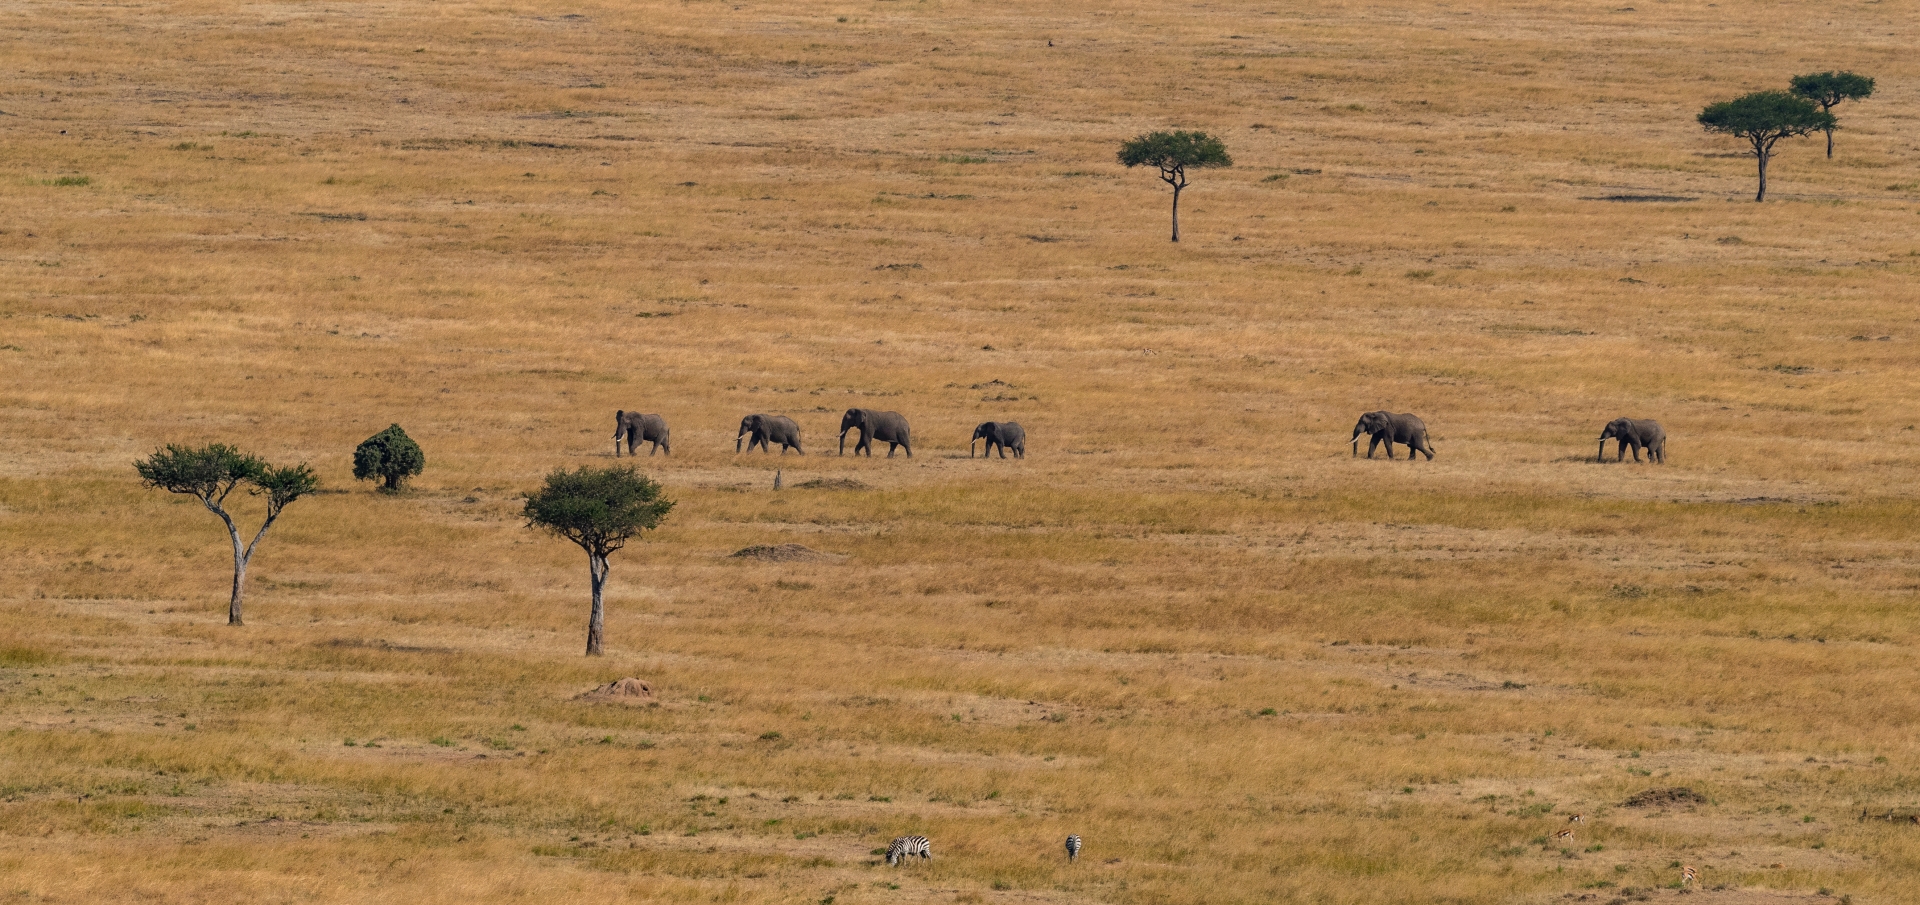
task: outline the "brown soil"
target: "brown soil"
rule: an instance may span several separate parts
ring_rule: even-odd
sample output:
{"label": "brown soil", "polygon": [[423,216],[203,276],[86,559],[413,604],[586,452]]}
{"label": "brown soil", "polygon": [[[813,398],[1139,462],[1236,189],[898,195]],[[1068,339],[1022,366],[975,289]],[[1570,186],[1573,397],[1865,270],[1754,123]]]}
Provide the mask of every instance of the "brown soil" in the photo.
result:
{"label": "brown soil", "polygon": [[576,696],[575,700],[624,703],[649,703],[655,700],[655,694],[648,684],[636,678],[628,677],[595,688]]}

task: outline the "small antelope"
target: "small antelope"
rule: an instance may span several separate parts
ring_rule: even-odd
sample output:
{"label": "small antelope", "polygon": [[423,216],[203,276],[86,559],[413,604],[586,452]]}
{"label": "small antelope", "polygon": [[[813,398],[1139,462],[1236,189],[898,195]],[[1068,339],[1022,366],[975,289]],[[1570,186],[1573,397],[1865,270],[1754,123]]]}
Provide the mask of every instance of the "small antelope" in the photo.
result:
{"label": "small antelope", "polygon": [[1561,844],[1570,845],[1574,843],[1574,832],[1570,829],[1561,831],[1554,836],[1555,840]]}
{"label": "small antelope", "polygon": [[1691,886],[1694,882],[1696,878],[1696,871],[1694,867],[1690,866],[1685,866],[1682,871],[1683,875],[1683,885],[1687,886]]}
{"label": "small antelope", "polygon": [[1577,813],[1569,816],[1568,821],[1569,824],[1578,824],[1583,822],[1583,815]]}

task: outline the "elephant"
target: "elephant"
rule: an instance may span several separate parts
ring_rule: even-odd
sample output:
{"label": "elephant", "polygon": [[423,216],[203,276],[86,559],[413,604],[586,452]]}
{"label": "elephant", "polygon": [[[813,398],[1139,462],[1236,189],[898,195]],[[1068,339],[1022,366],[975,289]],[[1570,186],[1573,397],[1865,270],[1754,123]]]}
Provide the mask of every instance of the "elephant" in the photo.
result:
{"label": "elephant", "polygon": [[736,452],[740,452],[742,439],[746,440],[746,451],[751,451],[757,443],[764,451],[771,453],[769,442],[781,442],[783,457],[789,447],[803,455],[799,427],[791,418],[781,415],[751,414],[742,419],[736,441]]}
{"label": "elephant", "polygon": [[641,442],[651,442],[650,456],[659,450],[671,455],[668,426],[660,415],[635,412],[616,411],[616,430],[613,436],[616,457],[620,456],[620,442],[624,436],[629,456],[635,454],[635,447]]}
{"label": "elephant", "polygon": [[1643,419],[1616,418],[1605,426],[1599,438],[1599,448],[1596,461],[1604,461],[1605,440],[1614,439],[1618,440],[1618,453],[1615,461],[1623,461],[1627,451],[1631,447],[1636,463],[1641,461],[1640,450],[1645,447],[1650,462],[1663,464],[1666,432],[1656,421]]}
{"label": "elephant", "polygon": [[1025,430],[1016,422],[989,422],[978,425],[974,431],[969,447],[969,457],[974,458],[974,442],[984,438],[986,442],[985,456],[990,458],[998,445],[1000,458],[1006,458],[1008,450],[1013,451],[1015,459],[1023,459],[1025,451]]}
{"label": "elephant", "polygon": [[854,450],[857,457],[863,449],[870,458],[872,454],[871,442],[876,439],[890,443],[888,458],[893,456],[896,447],[904,447],[908,457],[912,457],[909,426],[905,417],[896,412],[878,412],[870,409],[855,408],[847,410],[843,418],[840,431],[840,454],[845,455],[845,438],[848,431],[857,428],[861,431]]}
{"label": "elephant", "polygon": [[1393,459],[1393,446],[1396,442],[1408,445],[1408,461],[1414,461],[1416,451],[1425,453],[1428,460],[1433,460],[1434,456],[1425,424],[1419,417],[1407,413],[1395,414],[1384,411],[1376,411],[1363,414],[1354,428],[1352,441],[1353,455],[1358,456],[1357,441],[1363,433],[1370,435],[1368,458],[1373,458],[1375,448],[1380,444],[1385,443],[1387,458]]}

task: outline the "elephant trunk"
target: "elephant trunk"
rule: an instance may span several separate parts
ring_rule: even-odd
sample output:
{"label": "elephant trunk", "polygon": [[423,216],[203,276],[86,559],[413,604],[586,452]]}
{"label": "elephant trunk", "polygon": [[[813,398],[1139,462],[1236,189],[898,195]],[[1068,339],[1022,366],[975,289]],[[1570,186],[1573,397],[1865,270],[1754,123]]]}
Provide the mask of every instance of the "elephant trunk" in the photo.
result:
{"label": "elephant trunk", "polygon": [[1353,457],[1357,457],[1357,444],[1360,433],[1359,429],[1357,427],[1356,430],[1351,441],[1352,453]]}
{"label": "elephant trunk", "polygon": [[845,450],[845,441],[846,435],[850,427],[843,427],[839,435],[839,454],[844,456]]}
{"label": "elephant trunk", "polygon": [[1599,439],[1599,445],[1596,460],[1598,462],[1604,462],[1604,446],[1607,438],[1603,437]]}
{"label": "elephant trunk", "polygon": [[974,458],[975,447],[979,438],[977,434],[970,440],[969,449],[969,459]]}
{"label": "elephant trunk", "polygon": [[737,453],[741,451],[741,446],[743,439],[746,435],[744,432],[736,436],[736,451]]}

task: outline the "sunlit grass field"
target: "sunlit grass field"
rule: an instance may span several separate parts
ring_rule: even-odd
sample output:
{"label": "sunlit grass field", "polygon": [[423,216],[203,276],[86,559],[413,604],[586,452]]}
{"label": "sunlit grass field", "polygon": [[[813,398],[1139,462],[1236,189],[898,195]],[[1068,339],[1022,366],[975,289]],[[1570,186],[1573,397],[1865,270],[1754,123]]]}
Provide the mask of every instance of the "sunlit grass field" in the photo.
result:
{"label": "sunlit grass field", "polygon": [[[0,902],[1329,903],[1899,903],[1920,900],[1920,826],[1858,818],[1920,808],[1919,502],[1920,148],[1915,137],[1920,24],[1902,4],[1566,4],[790,2],[222,4],[10,2],[0,9]],[[253,559],[245,627],[224,625],[230,558],[220,523],[194,500],[141,488],[131,463],[165,444],[222,442],[319,471],[327,492],[291,505]],[[520,502],[552,469],[635,463],[678,502],[666,525],[612,558],[605,658],[583,657],[589,576],[581,550],[526,527]],[[1782,143],[1765,205],[1752,204],[1753,160],[1693,122],[1701,106],[1829,68],[1875,76],[1875,96],[1843,107],[1834,160],[1818,138]],[[1220,135],[1236,166],[1193,173],[1173,245],[1164,184],[1114,161],[1121,140],[1166,127]],[[428,470],[397,496],[350,477],[352,447],[394,422],[424,446]],[[1433,431],[1434,462],[1355,458],[1346,442],[1360,412],[1417,412]],[[913,458],[834,456],[840,413],[853,405],[904,412],[914,425]],[[1665,466],[1593,461],[1601,425],[1618,416],[1659,419],[1671,434]],[[613,459],[614,411],[659,412],[673,425],[673,456]],[[734,426],[753,411],[794,416],[808,455],[734,454]],[[1029,457],[970,461],[962,447],[982,420],[1021,421]],[[653,702],[596,704],[576,696],[625,675],[650,683]],[[933,860],[888,869],[879,850],[913,832],[932,838]],[[801,563],[733,558],[745,546],[791,542],[823,554]],[[1698,797],[1633,808],[1631,796],[1680,786]]]}

